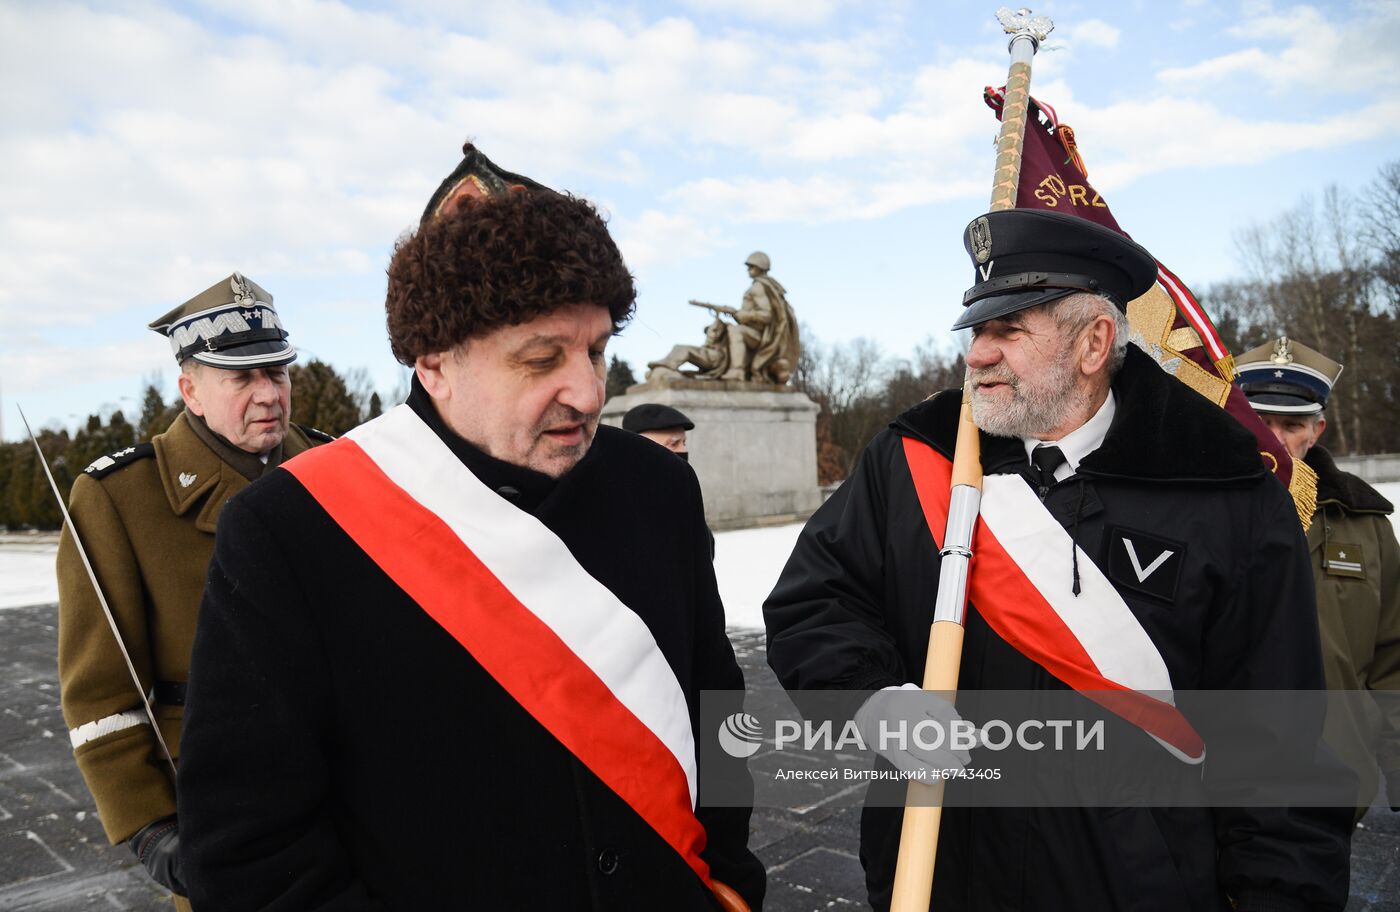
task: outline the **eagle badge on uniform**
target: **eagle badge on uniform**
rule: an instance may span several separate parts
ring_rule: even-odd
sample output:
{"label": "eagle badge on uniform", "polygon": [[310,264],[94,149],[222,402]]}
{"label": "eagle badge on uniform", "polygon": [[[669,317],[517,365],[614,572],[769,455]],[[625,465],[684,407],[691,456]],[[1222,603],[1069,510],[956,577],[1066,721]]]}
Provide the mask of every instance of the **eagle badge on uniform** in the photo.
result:
{"label": "eagle badge on uniform", "polygon": [[197,475],[183,472],[178,475],[178,480],[182,488],[187,488],[194,484],[197,479]]}

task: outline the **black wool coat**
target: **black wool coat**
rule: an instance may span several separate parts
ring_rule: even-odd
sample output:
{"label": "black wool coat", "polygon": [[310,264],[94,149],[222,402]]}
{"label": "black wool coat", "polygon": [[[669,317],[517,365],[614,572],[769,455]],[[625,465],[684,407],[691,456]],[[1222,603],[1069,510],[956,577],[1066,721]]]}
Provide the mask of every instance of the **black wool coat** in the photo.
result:
{"label": "black wool coat", "polygon": [[[506,909],[714,909],[714,900],[698,877],[644,820],[573,756],[349,539],[290,472],[279,471],[254,484],[224,508],[195,641],[178,783],[183,859],[194,905],[200,912]],[[559,536],[582,566],[644,620],[686,694],[695,728],[700,689],[743,690],[743,678],[724,630],[698,484],[687,464],[642,437],[601,426],[587,456],[559,481],[494,460],[450,433],[417,389],[409,403],[481,480],[534,515]],[[763,867],[747,849],[748,808],[701,808],[697,814],[708,835],[703,855],[712,872],[760,908],[764,889]]]}
{"label": "black wool coat", "polygon": [[[1281,484],[1261,467],[1252,436],[1220,409],[1163,372],[1149,357],[1132,346],[1113,382],[1118,409],[1102,446],[1081,461],[1077,474],[1049,488],[1044,504],[1107,575],[1160,651],[1176,691],[1244,689],[1312,690],[1323,686],[1307,548],[1294,506]],[[1348,818],[1334,809],[1086,807],[1085,808],[950,808],[944,813],[933,905],[940,912],[1115,912],[1160,912],[1246,910],[1342,909],[1348,891]],[[873,690],[922,678],[940,562],[905,459],[902,440],[909,436],[952,458],[960,395],[948,390],[903,414],[868,446],[854,472],[809,522],[765,607],[770,663],[788,690]],[[1055,690],[1065,686],[994,633],[972,603],[968,609],[959,690]],[[861,854],[874,907],[888,907],[903,809],[868,803],[862,819]],[[1125,530],[1168,544],[1179,555],[1153,579],[1155,593],[1129,587],[1110,565],[1108,548]],[[1028,462],[1021,440],[982,435],[982,462],[985,474],[1020,474]],[[1316,751],[1321,715],[1296,722],[1281,750]],[[1204,788],[1222,789],[1209,758],[1209,731]]]}

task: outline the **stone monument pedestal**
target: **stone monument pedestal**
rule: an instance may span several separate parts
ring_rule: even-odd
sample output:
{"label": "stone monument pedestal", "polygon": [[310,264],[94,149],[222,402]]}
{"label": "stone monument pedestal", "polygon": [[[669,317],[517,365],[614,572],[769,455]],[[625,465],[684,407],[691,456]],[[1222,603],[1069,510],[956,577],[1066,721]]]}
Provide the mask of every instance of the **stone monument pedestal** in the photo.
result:
{"label": "stone monument pedestal", "polygon": [[815,423],[819,407],[804,394],[791,388],[759,383],[731,381],[670,380],[667,384],[636,384],[604,405],[602,423],[620,427],[623,414],[634,406],[649,402],[671,406],[681,411],[697,425],[688,434],[689,459],[702,487],[707,519],[713,530],[805,520],[823,500],[817,481]]}

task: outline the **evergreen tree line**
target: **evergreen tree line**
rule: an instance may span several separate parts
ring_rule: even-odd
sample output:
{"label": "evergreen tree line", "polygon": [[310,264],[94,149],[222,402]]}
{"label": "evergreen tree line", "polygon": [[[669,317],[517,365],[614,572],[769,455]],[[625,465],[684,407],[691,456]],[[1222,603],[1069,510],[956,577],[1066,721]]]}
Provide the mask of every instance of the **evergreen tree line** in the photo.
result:
{"label": "evergreen tree line", "polygon": [[[179,395],[166,402],[156,380],[148,380],[142,395],[140,412],[133,424],[119,408],[105,417],[93,413],[77,431],[48,428],[35,432],[55,480],[66,499],[73,480],[96,459],[148,440],[168,429],[185,407]],[[341,375],[330,365],[314,359],[305,364],[293,364],[289,370],[292,386],[292,422],[339,435],[383,412],[383,403],[366,370],[357,367]],[[57,530],[63,518],[30,440],[0,443],[0,528]]]}

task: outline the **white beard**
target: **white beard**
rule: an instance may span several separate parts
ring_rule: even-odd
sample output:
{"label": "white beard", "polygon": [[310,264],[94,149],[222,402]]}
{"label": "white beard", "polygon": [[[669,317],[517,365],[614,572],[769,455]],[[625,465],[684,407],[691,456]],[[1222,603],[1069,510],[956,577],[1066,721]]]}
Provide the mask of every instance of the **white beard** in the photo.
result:
{"label": "white beard", "polygon": [[[1065,424],[1074,412],[1082,406],[1085,395],[1075,388],[1077,370],[1072,361],[1072,350],[1066,349],[1060,353],[1043,383],[1039,385],[1032,385],[1011,371],[1004,362],[990,368],[969,370],[969,379],[972,383],[972,414],[977,427],[991,435],[1017,438],[1042,437]],[[984,381],[995,381],[1007,383],[1011,390],[1010,401],[994,402],[979,394],[976,384]]]}

